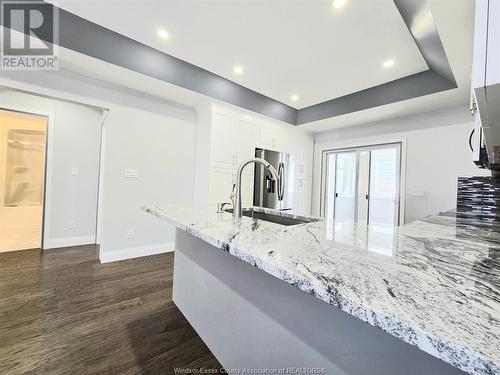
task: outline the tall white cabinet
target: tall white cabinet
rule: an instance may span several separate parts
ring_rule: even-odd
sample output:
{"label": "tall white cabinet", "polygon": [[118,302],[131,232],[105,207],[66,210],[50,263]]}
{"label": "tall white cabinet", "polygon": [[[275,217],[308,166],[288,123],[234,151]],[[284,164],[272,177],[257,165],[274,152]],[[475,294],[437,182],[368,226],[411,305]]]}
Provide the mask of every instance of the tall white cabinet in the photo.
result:
{"label": "tall white cabinet", "polygon": [[[239,110],[219,105],[212,104],[212,113],[210,121],[210,158],[209,189],[209,203],[213,205],[218,203],[231,201],[229,197],[233,186],[236,182],[236,172],[239,165],[247,159],[254,157],[256,147],[289,153],[294,159],[295,171],[295,184],[290,188],[295,190],[296,201],[294,206],[297,213],[310,214],[311,204],[313,139],[311,135],[295,127],[262,117],[250,116]],[[244,171],[242,178],[242,206],[249,206],[253,204],[254,167],[250,164]]]}

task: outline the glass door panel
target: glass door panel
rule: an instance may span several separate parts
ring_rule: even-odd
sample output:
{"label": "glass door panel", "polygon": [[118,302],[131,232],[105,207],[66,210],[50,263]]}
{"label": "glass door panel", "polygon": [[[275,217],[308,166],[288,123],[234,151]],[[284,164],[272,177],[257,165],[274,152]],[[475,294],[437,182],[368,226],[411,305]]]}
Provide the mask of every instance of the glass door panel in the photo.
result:
{"label": "glass door panel", "polygon": [[375,224],[393,226],[398,225],[399,197],[399,146],[392,146],[385,148],[379,148],[371,150],[370,171],[369,213],[369,224]]}
{"label": "glass door panel", "polygon": [[328,223],[334,223],[350,222],[392,227],[399,225],[400,158],[401,148],[400,144],[392,144],[388,145],[377,145],[336,152],[330,152],[325,155],[325,166],[323,170],[324,182],[323,189],[323,214]]}
{"label": "glass door panel", "polygon": [[342,153],[338,153],[336,158],[335,179],[335,221],[340,222],[356,222],[356,182],[357,160],[357,152],[344,152]]}

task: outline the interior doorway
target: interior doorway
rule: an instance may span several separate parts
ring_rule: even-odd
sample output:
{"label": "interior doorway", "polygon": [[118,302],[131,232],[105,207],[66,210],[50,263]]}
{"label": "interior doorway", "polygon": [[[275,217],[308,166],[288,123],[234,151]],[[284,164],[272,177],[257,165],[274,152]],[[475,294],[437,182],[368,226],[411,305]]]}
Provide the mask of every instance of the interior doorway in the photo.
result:
{"label": "interior doorway", "polygon": [[386,144],[328,151],[324,153],[323,191],[322,198],[322,212],[325,218],[339,222],[374,224],[394,227],[399,225],[400,207],[401,165],[401,143]]}
{"label": "interior doorway", "polygon": [[0,248],[0,252],[37,248],[41,248],[42,240],[45,171],[46,165],[46,151],[47,117],[0,109]]}

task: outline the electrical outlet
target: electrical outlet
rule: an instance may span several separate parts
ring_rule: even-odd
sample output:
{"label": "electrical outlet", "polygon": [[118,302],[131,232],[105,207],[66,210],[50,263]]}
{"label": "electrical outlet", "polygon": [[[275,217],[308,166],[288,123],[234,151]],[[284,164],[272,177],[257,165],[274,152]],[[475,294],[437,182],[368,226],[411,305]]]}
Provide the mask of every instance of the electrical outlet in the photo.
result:
{"label": "electrical outlet", "polygon": [[128,229],[126,233],[126,238],[129,239],[133,239],[135,234],[134,230],[132,229]]}
{"label": "electrical outlet", "polygon": [[71,229],[76,229],[77,227],[77,221],[75,220],[69,220],[68,223],[68,228]]}

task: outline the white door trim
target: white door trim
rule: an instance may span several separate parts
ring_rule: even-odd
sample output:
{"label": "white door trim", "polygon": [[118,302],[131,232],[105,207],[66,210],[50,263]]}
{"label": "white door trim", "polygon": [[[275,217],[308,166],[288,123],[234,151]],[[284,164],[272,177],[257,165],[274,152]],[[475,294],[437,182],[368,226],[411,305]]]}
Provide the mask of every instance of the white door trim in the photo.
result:
{"label": "white door trim", "polygon": [[98,193],[96,223],[96,227],[95,244],[100,245],[102,237],[102,227],[103,197],[104,175],[105,158],[106,150],[106,143],[108,127],[106,120],[110,110],[102,110],[102,116],[100,126],[101,130],[100,145],[100,153],[98,181]]}

